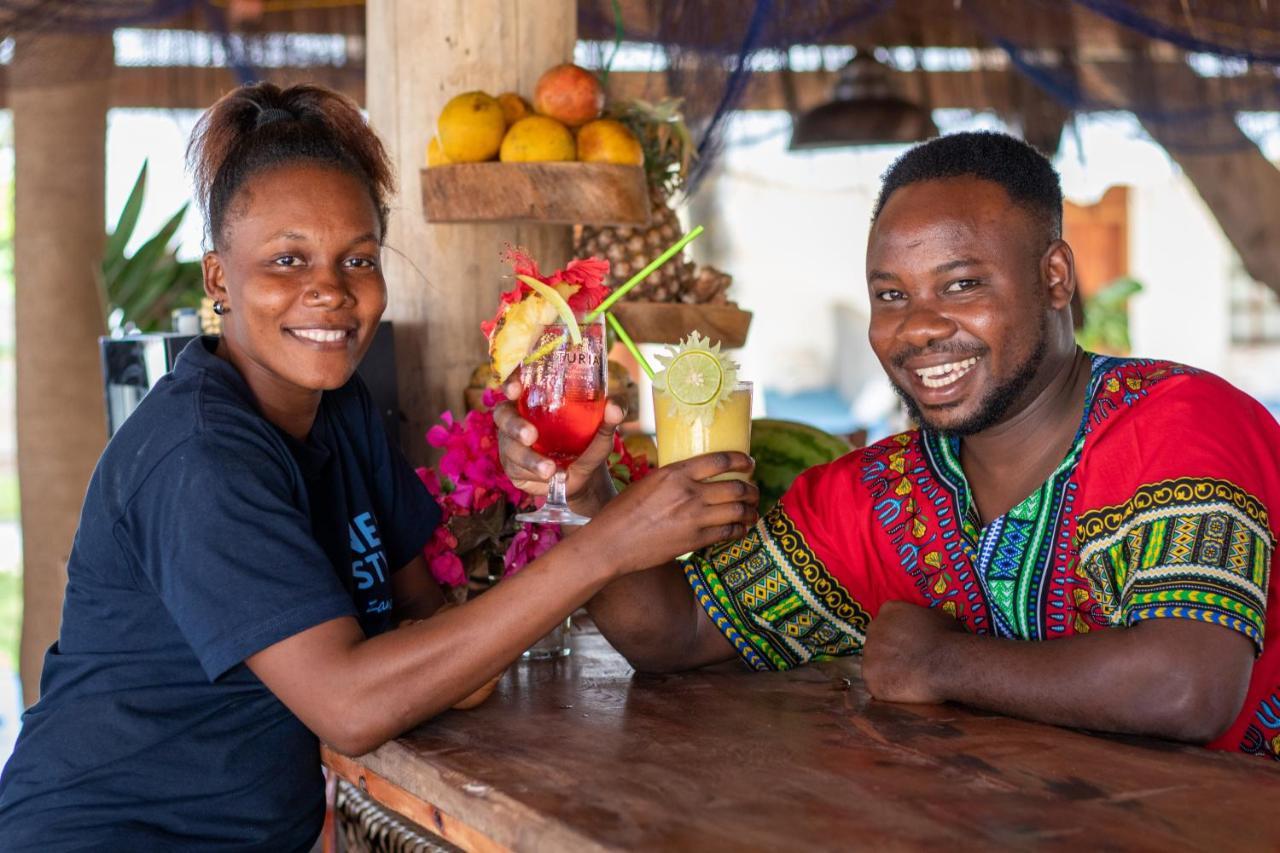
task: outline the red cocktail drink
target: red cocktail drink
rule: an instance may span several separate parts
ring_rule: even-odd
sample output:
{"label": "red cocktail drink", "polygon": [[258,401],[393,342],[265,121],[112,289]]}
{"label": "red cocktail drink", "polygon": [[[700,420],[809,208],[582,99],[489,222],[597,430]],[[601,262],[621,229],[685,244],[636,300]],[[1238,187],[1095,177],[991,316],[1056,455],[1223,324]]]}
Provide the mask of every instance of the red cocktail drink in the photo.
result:
{"label": "red cocktail drink", "polygon": [[540,513],[552,513],[560,523],[581,523],[585,520],[563,508],[564,470],[586,450],[601,426],[607,401],[607,367],[603,318],[580,323],[581,339],[577,344],[572,342],[564,324],[546,326],[532,350],[533,359],[521,367],[522,394],[518,402],[520,415],[536,427],[538,435],[532,449],[554,461],[559,469],[552,482],[547,506]]}
{"label": "red cocktail drink", "polygon": [[567,466],[585,451],[596,434],[602,421],[606,400],[605,395],[574,394],[569,389],[560,401],[548,401],[536,393],[531,395],[527,387],[518,404],[521,416],[537,428],[538,437],[533,446],[535,451],[553,460],[561,467]]}

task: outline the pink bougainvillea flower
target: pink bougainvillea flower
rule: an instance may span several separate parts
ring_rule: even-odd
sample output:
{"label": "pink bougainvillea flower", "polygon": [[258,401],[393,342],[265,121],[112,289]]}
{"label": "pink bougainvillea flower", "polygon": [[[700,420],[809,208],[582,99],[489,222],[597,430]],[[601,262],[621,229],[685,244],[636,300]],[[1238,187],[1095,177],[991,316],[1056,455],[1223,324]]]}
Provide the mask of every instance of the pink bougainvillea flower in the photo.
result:
{"label": "pink bougainvillea flower", "polygon": [[433,578],[439,583],[451,587],[461,586],[466,583],[465,570],[461,560],[455,552],[457,540],[448,526],[442,521],[424,548],[423,554]]}
{"label": "pink bougainvillea flower", "polygon": [[514,574],[554,546],[561,538],[560,528],[555,525],[524,524],[515,534],[504,556],[504,577]]}

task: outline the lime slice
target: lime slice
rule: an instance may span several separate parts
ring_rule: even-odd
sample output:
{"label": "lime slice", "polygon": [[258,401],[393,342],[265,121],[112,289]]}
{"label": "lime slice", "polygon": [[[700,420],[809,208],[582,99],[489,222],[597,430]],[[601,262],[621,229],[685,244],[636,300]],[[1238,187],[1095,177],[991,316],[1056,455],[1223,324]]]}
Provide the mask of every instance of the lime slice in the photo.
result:
{"label": "lime slice", "polygon": [[703,406],[717,399],[724,384],[724,371],[719,359],[704,350],[688,350],[676,356],[668,365],[666,371],[666,389],[678,402],[688,406]]}
{"label": "lime slice", "polygon": [[571,342],[576,346],[581,344],[581,332],[574,315],[573,311],[563,297],[553,288],[529,276],[517,274],[516,278],[532,288],[534,292],[546,299],[554,308],[568,331]]}

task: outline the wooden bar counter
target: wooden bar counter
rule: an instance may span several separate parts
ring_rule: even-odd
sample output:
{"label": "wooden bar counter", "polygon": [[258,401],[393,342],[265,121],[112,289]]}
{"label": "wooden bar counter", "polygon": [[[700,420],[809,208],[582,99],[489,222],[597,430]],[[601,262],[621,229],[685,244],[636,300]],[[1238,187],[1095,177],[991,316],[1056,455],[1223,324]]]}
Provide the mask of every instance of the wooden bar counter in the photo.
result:
{"label": "wooden bar counter", "polygon": [[754,674],[735,664],[671,676],[637,675],[593,630],[574,633],[572,656],[556,661],[523,662],[511,668],[487,703],[474,711],[452,711],[357,760],[324,751],[325,765],[381,802],[465,849],[535,851],[628,850],[696,851],[902,849],[1280,850],[1280,763],[1154,741],[1097,736],[948,706],[907,706],[874,702],[866,694],[857,659],[819,664],[785,673]]}

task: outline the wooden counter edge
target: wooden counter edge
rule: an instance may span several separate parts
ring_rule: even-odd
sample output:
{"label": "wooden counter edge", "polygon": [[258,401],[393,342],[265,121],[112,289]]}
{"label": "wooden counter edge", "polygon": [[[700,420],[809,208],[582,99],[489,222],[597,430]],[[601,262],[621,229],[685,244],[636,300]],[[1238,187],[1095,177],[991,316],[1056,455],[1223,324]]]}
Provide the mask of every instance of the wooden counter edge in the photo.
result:
{"label": "wooden counter edge", "polygon": [[332,773],[361,790],[378,803],[418,824],[458,847],[476,853],[510,853],[510,849],[496,842],[472,827],[452,817],[433,804],[419,798],[392,782],[363,766],[355,760],[322,747],[321,753],[322,763]]}
{"label": "wooden counter edge", "polygon": [[[473,794],[461,789],[467,783],[444,779],[437,768],[422,764],[422,760],[396,741],[391,741],[372,753],[356,758],[345,757],[322,744],[321,763],[339,777],[359,788],[380,804],[433,832],[462,849],[476,853],[510,853],[511,849],[557,851],[568,849],[597,851],[606,849],[598,843],[573,831],[482,783],[483,793]],[[480,828],[484,821],[476,819],[481,807],[495,814],[506,812],[508,816],[501,824],[510,827],[510,831],[491,834]],[[435,776],[434,781],[411,782],[395,771],[409,761],[419,765],[414,769]]]}

